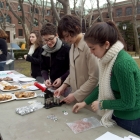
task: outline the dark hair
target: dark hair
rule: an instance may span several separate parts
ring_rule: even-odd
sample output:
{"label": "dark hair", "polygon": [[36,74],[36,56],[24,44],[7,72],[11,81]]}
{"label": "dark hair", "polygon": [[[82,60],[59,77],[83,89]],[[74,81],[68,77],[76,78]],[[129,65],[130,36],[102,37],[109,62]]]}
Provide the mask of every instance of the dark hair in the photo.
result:
{"label": "dark hair", "polygon": [[47,23],[43,25],[40,31],[42,37],[42,35],[56,35],[57,31],[57,29],[55,25],[51,23]]}
{"label": "dark hair", "polygon": [[98,45],[103,46],[107,40],[108,42],[109,40],[110,46],[111,46],[119,40],[125,45],[124,40],[121,35],[121,34],[118,29],[114,22],[110,21],[106,21],[108,22],[100,22],[93,24],[93,26],[88,29],[84,36],[85,41],[86,41],[93,44],[100,44]]}
{"label": "dark hair", "polygon": [[[39,31],[33,31],[29,34],[35,34],[36,38],[37,38],[35,42],[35,47],[37,48],[38,47],[42,47],[42,39]],[[32,44],[30,41],[30,37],[29,39],[29,46],[33,45]]]}
{"label": "dark hair", "polygon": [[0,38],[6,39],[8,36],[4,30],[0,29]]}
{"label": "dark hair", "polygon": [[80,33],[81,33],[81,26],[80,19],[77,17],[73,15],[66,15],[62,17],[58,24],[58,32],[59,38],[64,38],[62,32],[64,31],[69,33],[72,37]]}

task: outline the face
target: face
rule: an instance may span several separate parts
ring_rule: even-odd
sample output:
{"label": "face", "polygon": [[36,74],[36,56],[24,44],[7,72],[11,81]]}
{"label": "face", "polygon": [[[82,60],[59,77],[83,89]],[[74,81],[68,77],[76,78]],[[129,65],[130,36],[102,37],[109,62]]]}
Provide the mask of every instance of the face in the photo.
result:
{"label": "face", "polygon": [[37,38],[35,34],[33,33],[31,33],[29,38],[31,43],[34,44]]}
{"label": "face", "polygon": [[51,48],[53,48],[55,45],[57,41],[58,35],[57,34],[55,35],[43,35],[42,38],[45,44],[49,46]]}
{"label": "face", "polygon": [[68,43],[73,44],[75,43],[77,38],[75,37],[77,36],[71,37],[70,34],[67,32],[64,31],[62,32],[64,40]]}
{"label": "face", "polygon": [[94,45],[88,42],[86,42],[89,47],[91,51],[91,53],[93,53],[96,57],[101,58],[103,57],[109,48],[109,44],[110,45],[108,41],[107,40],[103,46],[101,46],[98,44],[96,44]]}

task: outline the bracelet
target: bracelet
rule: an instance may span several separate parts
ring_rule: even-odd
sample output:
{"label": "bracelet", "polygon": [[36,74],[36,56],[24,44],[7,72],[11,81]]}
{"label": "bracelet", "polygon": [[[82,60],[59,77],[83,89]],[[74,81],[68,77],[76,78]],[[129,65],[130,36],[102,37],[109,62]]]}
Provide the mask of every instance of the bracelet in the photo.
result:
{"label": "bracelet", "polygon": [[100,100],[99,103],[99,109],[102,110],[103,109],[102,102],[103,104],[103,100]]}

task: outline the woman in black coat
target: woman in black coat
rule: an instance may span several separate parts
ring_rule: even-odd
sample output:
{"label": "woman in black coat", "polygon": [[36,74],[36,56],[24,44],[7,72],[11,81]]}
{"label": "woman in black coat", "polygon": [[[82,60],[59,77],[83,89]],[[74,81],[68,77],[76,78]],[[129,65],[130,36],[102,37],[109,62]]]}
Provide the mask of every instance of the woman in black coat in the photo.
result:
{"label": "woman in black coat", "polygon": [[4,70],[5,62],[7,58],[7,47],[6,38],[8,37],[6,33],[4,33],[6,32],[1,29],[0,30],[0,71],[3,71]]}
{"label": "woman in black coat", "polygon": [[39,32],[35,31],[33,32],[31,32],[29,39],[29,43],[30,47],[29,51],[27,55],[24,55],[25,60],[31,62],[31,76],[37,80],[38,81],[42,83],[43,83],[44,80],[43,79],[41,75],[40,62],[41,64],[41,54],[42,46],[41,48],[42,42],[42,40]]}

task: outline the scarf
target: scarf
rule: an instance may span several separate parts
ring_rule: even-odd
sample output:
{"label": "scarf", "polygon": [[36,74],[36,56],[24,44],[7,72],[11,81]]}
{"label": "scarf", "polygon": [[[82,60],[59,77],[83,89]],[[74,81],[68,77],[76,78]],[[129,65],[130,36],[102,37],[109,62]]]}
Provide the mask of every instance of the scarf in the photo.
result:
{"label": "scarf", "polygon": [[51,54],[52,53],[53,53],[57,51],[61,48],[62,44],[62,41],[58,38],[57,37],[57,41],[54,47],[50,48],[48,45],[44,45],[42,48],[45,50],[42,52],[42,55],[47,56],[49,56],[50,58]]}
{"label": "scarf", "polygon": [[33,54],[35,50],[35,46],[33,45],[31,45],[31,46],[28,53],[31,57],[32,55]]}
{"label": "scarf", "polygon": [[[100,68],[99,73],[99,90],[98,101],[105,100],[113,100],[115,99],[114,96],[113,92],[110,85],[111,77],[111,72],[116,59],[118,54],[123,48],[124,47],[122,43],[119,41],[117,41],[107,52],[101,59],[99,63]],[[103,109],[105,110],[98,110],[97,113],[98,115],[102,116],[101,120],[101,124],[106,127],[109,127],[113,125],[114,123],[115,125],[115,121],[113,120],[112,119],[113,110]]]}

